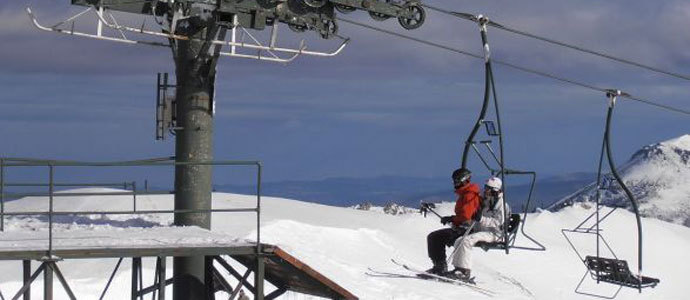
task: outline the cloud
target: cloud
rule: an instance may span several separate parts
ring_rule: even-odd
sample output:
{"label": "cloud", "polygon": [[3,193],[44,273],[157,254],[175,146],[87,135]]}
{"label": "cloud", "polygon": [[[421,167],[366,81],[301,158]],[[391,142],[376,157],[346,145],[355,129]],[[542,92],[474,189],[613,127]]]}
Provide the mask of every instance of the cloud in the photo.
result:
{"label": "cloud", "polygon": [[[246,60],[222,59],[217,82],[216,150],[220,157],[263,159],[271,168],[273,178],[311,178],[325,175],[432,174],[457,162],[458,149],[475,119],[484,93],[484,70],[482,61],[424,46],[341,23],[341,33],[354,39],[342,55],[332,58],[301,57],[289,66]],[[13,144],[2,143],[2,153],[101,157],[111,155],[128,158],[172,150],[170,143],[158,144],[152,140],[156,72],[167,71],[174,75],[170,49],[130,46],[35,31],[23,11],[24,1],[4,1],[0,6],[0,90],[0,138]],[[494,21],[545,36],[681,72],[690,73],[689,35],[690,9],[685,1],[603,1],[583,3],[563,0],[495,1],[436,1],[428,3],[460,11],[486,14]],[[584,170],[589,158],[596,156],[606,104],[603,94],[494,65],[498,94],[501,102],[511,164],[534,165],[541,171]],[[494,57],[604,87],[615,87],[668,104],[687,107],[687,83],[489,28],[489,37]],[[643,144],[657,141],[659,135],[687,133],[687,120],[631,102],[622,102],[619,109],[621,151],[633,151]],[[477,24],[429,12],[428,22],[417,31],[403,31],[394,20],[375,22],[359,11],[347,17],[477,53],[482,53]],[[64,2],[34,1],[36,13],[48,24],[79,10]],[[295,45],[304,37],[311,49],[328,49],[337,43],[314,39],[313,32],[298,36],[281,27],[280,43]],[[129,17],[133,24],[139,24],[137,18]],[[86,29],[87,22],[76,24]]]}
{"label": "cloud", "polygon": [[[468,2],[426,1],[433,5],[460,11],[486,14],[495,21],[559,40],[570,42],[623,57],[672,68],[682,63],[687,71],[688,55],[680,46],[687,46],[688,4],[682,1],[670,0],[652,3],[624,1],[591,2],[586,5],[570,1],[531,0],[527,2],[521,1]],[[10,4],[0,9],[0,38],[12,40],[0,50],[6,70],[18,72],[62,72],[119,74],[128,73],[142,74],[172,68],[169,50],[143,47],[130,47],[106,42],[54,36],[34,30],[30,25],[21,5]],[[460,56],[341,23],[341,33],[354,39],[342,56],[329,61],[316,58],[302,57],[289,67],[310,76],[321,76],[336,68],[342,73],[367,76],[372,66],[376,66],[380,73],[390,76],[401,66],[411,66],[421,74],[432,72],[450,74],[459,69],[478,68],[474,59]],[[495,29],[490,29],[490,40],[497,57],[521,64],[560,72],[571,69],[614,72],[619,69],[610,70],[615,64],[505,33]],[[395,19],[377,23],[360,11],[346,16],[367,23],[457,47],[476,53],[482,52],[476,24],[430,11],[425,26],[410,32],[400,29]],[[66,4],[46,3],[42,1],[33,4],[41,19],[57,21],[81,9]],[[317,47],[335,45],[316,41],[313,33],[296,35],[281,27],[281,41],[295,46],[298,38],[307,38],[308,44]],[[228,60],[221,64],[221,68],[231,68],[243,71],[272,69],[264,64],[239,60]],[[126,14],[117,15],[137,27],[141,24],[138,17]],[[95,23],[92,16],[87,23],[78,21],[77,26],[86,29],[88,23]],[[51,49],[51,55],[46,54],[45,49]]]}

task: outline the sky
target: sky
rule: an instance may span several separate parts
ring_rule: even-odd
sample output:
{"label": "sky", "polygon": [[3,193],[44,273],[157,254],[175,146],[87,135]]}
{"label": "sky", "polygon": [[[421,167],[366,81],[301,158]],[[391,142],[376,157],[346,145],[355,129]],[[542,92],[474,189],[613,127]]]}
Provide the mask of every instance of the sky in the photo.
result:
{"label": "sky", "polygon": [[[315,180],[332,177],[372,177],[390,175],[422,177],[448,176],[459,164],[463,144],[478,115],[484,91],[484,73],[482,61],[373,32],[347,24],[340,24],[340,34],[353,39],[341,55],[332,58],[302,57],[287,65],[223,57],[218,65],[214,150],[216,159],[261,160],[265,165],[264,181]],[[66,1],[2,1],[0,9],[0,156],[66,159],[100,161],[137,159],[174,155],[174,140],[155,141],[155,118],[156,72],[174,72],[169,49],[127,45],[42,32],[32,27],[23,7],[30,4],[43,24],[53,24],[78,11]],[[482,13],[498,23],[683,74],[690,74],[690,4],[686,1],[580,1],[548,0],[495,1],[425,1],[435,6],[475,14]],[[536,170],[541,176],[596,171],[606,110],[606,95],[497,65],[494,69],[506,144],[506,164],[513,169]],[[494,58],[602,87],[622,89],[632,95],[690,110],[688,82],[553,46],[489,28],[489,40]],[[690,117],[629,101],[620,101],[616,108],[612,141],[617,164],[625,161],[640,147],[690,133]],[[416,31],[405,31],[393,20],[378,23],[361,12],[352,13],[349,18],[481,54],[480,36],[476,24],[428,11],[426,24]],[[329,49],[338,43],[317,41],[312,31],[298,36],[281,27],[280,43],[296,46],[302,37],[315,49]],[[246,175],[231,173],[215,177],[218,184],[249,182]],[[78,21],[76,27],[94,32],[95,20],[91,17]],[[122,21],[138,26],[142,21],[136,16],[120,15]],[[472,156],[471,166],[480,171],[478,159]]]}

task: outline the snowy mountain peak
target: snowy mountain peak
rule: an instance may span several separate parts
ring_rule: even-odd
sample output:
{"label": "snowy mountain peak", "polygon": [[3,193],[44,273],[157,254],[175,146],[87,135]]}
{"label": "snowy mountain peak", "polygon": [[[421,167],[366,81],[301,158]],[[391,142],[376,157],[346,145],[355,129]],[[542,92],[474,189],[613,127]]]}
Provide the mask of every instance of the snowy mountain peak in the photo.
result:
{"label": "snowy mountain peak", "polygon": [[679,159],[681,163],[676,165],[688,167],[690,159],[690,135],[683,135],[683,136],[656,144],[646,146],[639,150],[632,156],[631,161],[640,160],[658,159],[671,160],[671,161],[675,158]]}
{"label": "snowy mountain peak", "polygon": [[[623,179],[640,203],[640,211],[643,216],[656,218],[690,227],[690,135],[684,135],[677,138],[646,146],[636,152],[627,163],[620,167],[620,172]],[[601,201],[604,205],[630,208],[631,204],[618,184],[614,184],[601,190]],[[577,202],[594,201],[597,189],[596,184],[592,183],[575,193],[565,198],[551,208],[557,210]]]}
{"label": "snowy mountain peak", "polygon": [[687,149],[690,149],[690,134],[686,134],[677,138],[662,142],[663,144],[667,144],[673,146],[679,147]]}

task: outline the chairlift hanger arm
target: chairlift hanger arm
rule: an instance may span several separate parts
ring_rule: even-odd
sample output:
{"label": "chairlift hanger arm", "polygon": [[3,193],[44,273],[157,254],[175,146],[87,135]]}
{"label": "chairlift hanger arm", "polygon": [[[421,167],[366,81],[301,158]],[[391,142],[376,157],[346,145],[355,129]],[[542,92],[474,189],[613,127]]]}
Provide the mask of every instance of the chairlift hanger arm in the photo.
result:
{"label": "chairlift hanger arm", "polygon": [[491,97],[491,86],[492,82],[491,77],[492,76],[491,69],[491,63],[489,51],[488,41],[486,33],[486,27],[480,25],[480,30],[483,48],[485,49],[484,55],[485,65],[485,88],[481,111],[468,137],[464,147],[461,162],[461,168],[467,168],[467,159],[471,145],[486,115]]}
{"label": "chairlift hanger arm", "polygon": [[618,90],[610,90],[606,92],[609,103],[607,113],[605,134],[604,138],[607,160],[612,174],[630,201],[632,205],[636,218],[638,233],[638,275],[640,275],[642,271],[642,231],[641,218],[639,212],[638,202],[632,193],[625,184],[618,172],[614,162],[610,145],[611,131],[611,126],[613,112],[616,102],[618,96],[628,95]]}
{"label": "chairlift hanger arm", "polygon": [[496,174],[497,170],[493,169],[484,158],[474,142],[473,142],[471,146],[480,160],[489,171],[492,175],[495,174]]}

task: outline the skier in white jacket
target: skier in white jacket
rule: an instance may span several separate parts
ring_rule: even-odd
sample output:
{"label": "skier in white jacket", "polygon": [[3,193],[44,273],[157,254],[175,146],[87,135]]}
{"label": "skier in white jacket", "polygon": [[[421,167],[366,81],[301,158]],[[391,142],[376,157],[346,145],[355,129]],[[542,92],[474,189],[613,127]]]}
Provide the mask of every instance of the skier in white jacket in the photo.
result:
{"label": "skier in white jacket", "polygon": [[452,263],[455,268],[448,276],[460,279],[469,279],[471,274],[472,262],[472,249],[475,244],[481,241],[491,243],[503,240],[503,226],[505,223],[506,217],[510,215],[510,210],[507,204],[505,206],[506,210],[504,211],[502,184],[501,178],[496,177],[491,177],[487,181],[484,187],[484,192],[482,198],[482,214],[480,220],[475,224],[476,228],[475,232],[459,238],[454,242],[455,250],[452,257]]}

